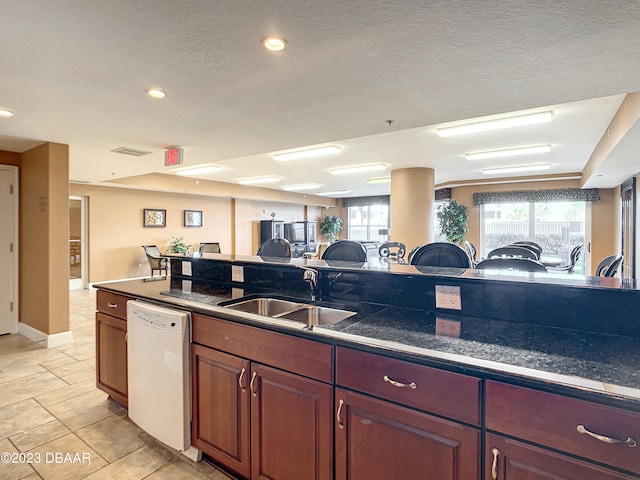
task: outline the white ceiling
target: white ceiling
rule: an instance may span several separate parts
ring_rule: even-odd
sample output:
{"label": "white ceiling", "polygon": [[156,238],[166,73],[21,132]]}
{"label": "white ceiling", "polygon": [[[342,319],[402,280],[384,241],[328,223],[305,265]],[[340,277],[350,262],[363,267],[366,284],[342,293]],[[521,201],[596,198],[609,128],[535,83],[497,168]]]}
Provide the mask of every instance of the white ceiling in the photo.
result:
{"label": "white ceiling", "polygon": [[[592,2],[561,0],[446,0],[259,1],[161,0],[46,0],[35,2],[0,0],[0,106],[16,113],[12,119],[0,118],[0,149],[20,152],[46,140],[70,145],[70,180],[99,183],[151,172],[172,172],[163,165],[163,149],[177,144],[185,149],[185,165],[217,164],[225,170],[202,178],[231,182],[251,176],[277,175],[283,178],[270,188],[312,182],[321,184],[318,192],[347,188],[350,196],[388,193],[389,185],[368,186],[364,178],[386,175],[379,172],[338,177],[327,173],[329,167],[385,162],[388,170],[405,167],[433,167],[438,184],[483,178],[480,167],[551,162],[551,174],[581,172],[626,93],[640,90],[640,4],[637,0]],[[554,110],[552,123],[446,140],[435,135],[435,126],[483,116],[503,116],[509,112]],[[588,186],[611,187],[640,171],[640,129],[636,124],[590,181]],[[471,163],[464,153],[540,144],[552,145],[552,154]],[[336,156],[285,163],[273,162],[271,153],[316,144],[340,145],[342,152]],[[262,38],[275,33],[289,41],[284,52],[267,52],[261,45]],[[153,152],[140,158],[110,152],[124,146]],[[167,98],[154,101],[144,93],[151,85],[167,90]]]}

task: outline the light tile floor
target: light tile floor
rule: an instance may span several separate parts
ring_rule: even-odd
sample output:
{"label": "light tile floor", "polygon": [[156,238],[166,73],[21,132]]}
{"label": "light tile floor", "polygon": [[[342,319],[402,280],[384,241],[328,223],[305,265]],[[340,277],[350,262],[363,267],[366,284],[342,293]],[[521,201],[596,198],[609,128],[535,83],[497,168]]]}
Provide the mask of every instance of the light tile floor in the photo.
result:
{"label": "light tile floor", "polygon": [[[70,297],[70,325],[74,338],[74,343],[57,348],[47,349],[19,335],[0,335],[0,480],[37,479],[53,480],[104,479],[192,480],[197,479],[229,480],[229,477],[205,462],[195,463],[178,453],[164,446],[140,429],[128,419],[126,411],[108,399],[107,395],[95,387],[95,314],[96,290],[71,290]],[[19,463],[31,459],[34,463]]]}

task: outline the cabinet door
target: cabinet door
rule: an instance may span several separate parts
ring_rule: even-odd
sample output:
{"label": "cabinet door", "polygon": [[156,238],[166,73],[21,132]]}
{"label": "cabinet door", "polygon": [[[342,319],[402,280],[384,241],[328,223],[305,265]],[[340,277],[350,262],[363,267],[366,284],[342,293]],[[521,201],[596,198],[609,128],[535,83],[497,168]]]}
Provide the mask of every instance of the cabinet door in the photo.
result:
{"label": "cabinet door", "polygon": [[391,479],[414,480],[434,479],[443,480],[478,480],[480,473],[479,430],[359,394],[336,389],[336,480],[387,480]]}
{"label": "cabinet door", "polygon": [[303,480],[330,480],[332,476],[332,386],[323,383],[261,365],[253,363],[251,387],[252,399],[252,479]]}
{"label": "cabinet door", "polygon": [[485,478],[495,480],[630,480],[637,478],[614,472],[605,468],[589,464],[573,458],[538,448],[493,434],[487,434],[485,463],[486,467]]}
{"label": "cabinet door", "polygon": [[192,345],[192,444],[227,467],[246,477],[250,475],[250,428],[249,405],[249,362],[238,357],[197,345]]}
{"label": "cabinet door", "polygon": [[96,312],[96,366],[97,388],[107,393],[117,402],[126,407],[128,406],[127,397],[128,393],[127,384],[127,348],[126,343],[127,321],[98,312]]}

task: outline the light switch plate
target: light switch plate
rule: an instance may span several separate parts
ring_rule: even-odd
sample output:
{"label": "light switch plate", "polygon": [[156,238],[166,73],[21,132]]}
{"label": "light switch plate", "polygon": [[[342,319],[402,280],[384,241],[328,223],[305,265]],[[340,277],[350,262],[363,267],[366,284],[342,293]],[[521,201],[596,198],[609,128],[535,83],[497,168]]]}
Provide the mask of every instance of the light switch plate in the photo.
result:
{"label": "light switch plate", "polygon": [[462,310],[461,301],[460,286],[449,286],[435,285],[435,303],[436,308],[456,310]]}

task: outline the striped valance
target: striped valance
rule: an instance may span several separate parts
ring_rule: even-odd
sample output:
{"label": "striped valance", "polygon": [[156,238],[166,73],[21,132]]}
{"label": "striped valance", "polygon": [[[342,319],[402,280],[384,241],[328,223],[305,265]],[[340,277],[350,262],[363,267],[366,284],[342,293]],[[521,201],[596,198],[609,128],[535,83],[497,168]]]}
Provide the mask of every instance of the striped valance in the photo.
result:
{"label": "striped valance", "polygon": [[381,195],[379,196],[356,197],[344,198],[343,197],[342,204],[343,208],[350,207],[357,207],[375,205],[390,205],[390,195]]}
{"label": "striped valance", "polygon": [[592,202],[600,200],[598,188],[587,189],[571,188],[564,188],[562,189],[553,189],[535,190],[513,191],[485,192],[479,192],[473,193],[473,201],[474,205],[486,204],[509,203],[532,202],[576,201]]}

